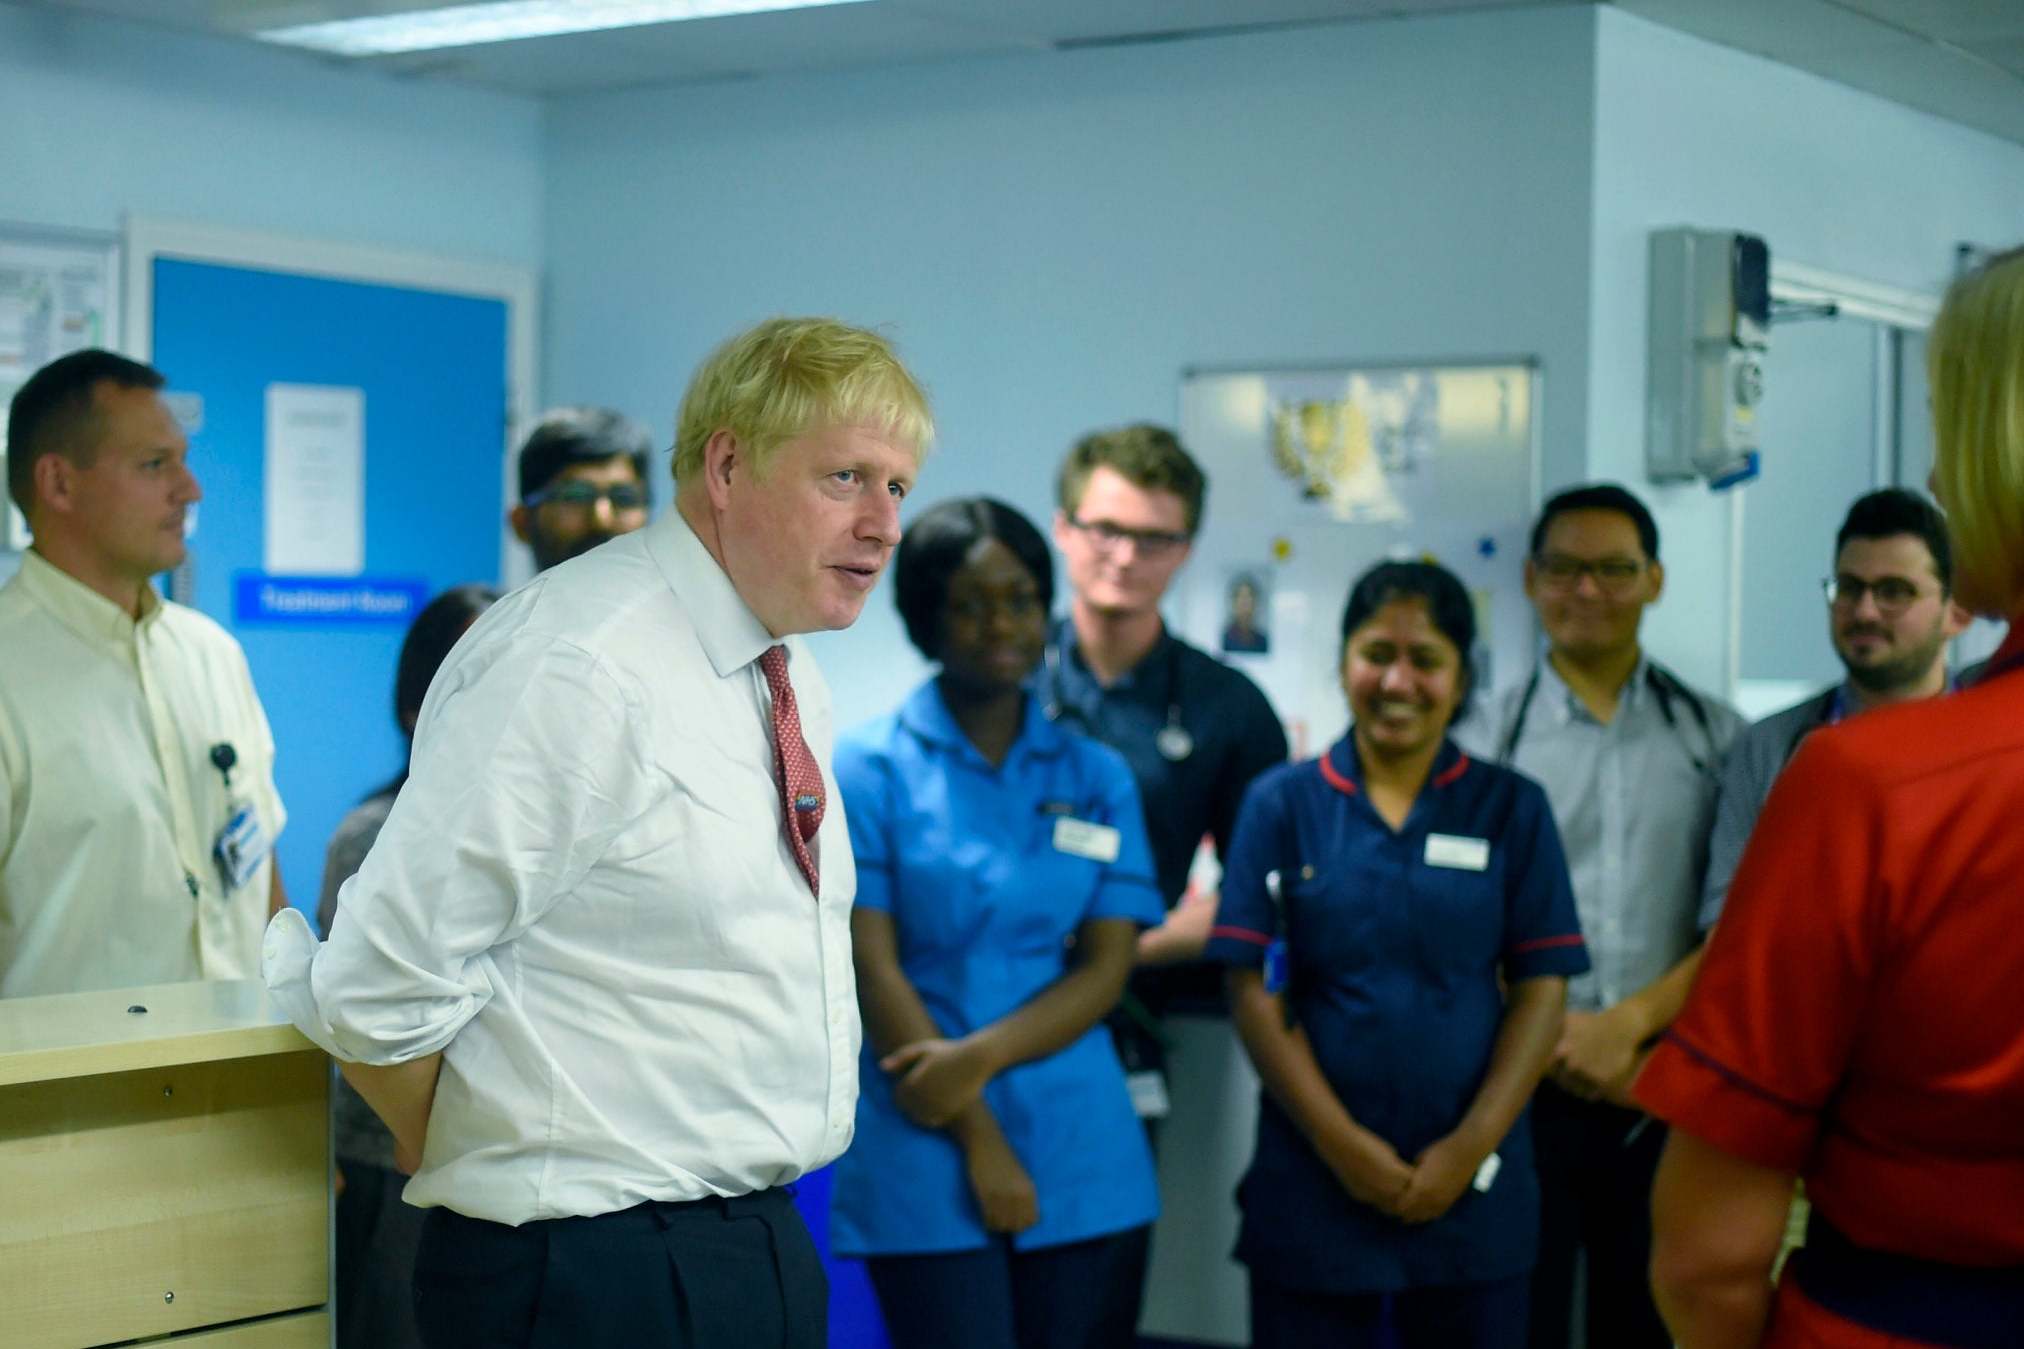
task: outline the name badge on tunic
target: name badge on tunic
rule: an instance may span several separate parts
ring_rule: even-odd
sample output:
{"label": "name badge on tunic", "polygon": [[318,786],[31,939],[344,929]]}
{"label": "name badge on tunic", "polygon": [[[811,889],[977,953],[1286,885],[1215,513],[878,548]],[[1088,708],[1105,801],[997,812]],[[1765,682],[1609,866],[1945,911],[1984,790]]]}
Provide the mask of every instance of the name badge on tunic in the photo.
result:
{"label": "name badge on tunic", "polygon": [[1052,839],[1054,849],[1068,854],[1101,863],[1113,863],[1119,855],[1121,837],[1118,828],[1065,816],[1056,818]]}
{"label": "name badge on tunic", "polygon": [[257,816],[250,806],[238,805],[214,843],[214,858],[218,865],[224,888],[228,893],[245,884],[268,854],[271,845]]}
{"label": "name badge on tunic", "polygon": [[1427,837],[1424,862],[1429,866],[1474,871],[1487,870],[1491,850],[1489,841],[1484,839],[1434,833]]}

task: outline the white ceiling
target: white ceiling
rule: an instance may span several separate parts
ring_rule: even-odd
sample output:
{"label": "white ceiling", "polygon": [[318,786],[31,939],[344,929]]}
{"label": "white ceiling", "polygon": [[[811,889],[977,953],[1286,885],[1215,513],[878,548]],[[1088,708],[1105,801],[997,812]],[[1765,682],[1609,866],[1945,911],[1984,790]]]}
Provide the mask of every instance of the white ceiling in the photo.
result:
{"label": "white ceiling", "polygon": [[[377,67],[533,95],[555,95],[616,87],[717,80],[786,71],[909,63],[991,54],[1167,39],[1247,29],[1551,3],[1614,3],[1628,12],[1722,44],[1762,55],[2024,144],[2024,0],[872,0],[836,7],[664,24],[619,31],[570,35],[372,60]],[[92,11],[147,23],[240,36],[258,28],[446,5],[449,0],[29,0],[44,7]]]}

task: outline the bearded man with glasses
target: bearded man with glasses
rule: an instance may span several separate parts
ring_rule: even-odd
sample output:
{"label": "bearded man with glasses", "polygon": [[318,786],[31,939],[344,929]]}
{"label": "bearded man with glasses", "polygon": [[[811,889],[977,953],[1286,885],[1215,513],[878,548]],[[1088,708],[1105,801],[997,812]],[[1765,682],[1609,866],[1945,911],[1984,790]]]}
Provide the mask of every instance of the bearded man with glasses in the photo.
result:
{"label": "bearded man with glasses", "polygon": [[1566,1349],[1573,1340],[1575,1269],[1583,1252],[1587,1260],[1586,1343],[1618,1349],[1670,1349],[1648,1289],[1649,1193],[1665,1133],[1630,1103],[1629,1086],[1649,1048],[1684,1003],[1701,954],[1697,915],[1719,770],[1742,721],[1734,711],[1649,659],[1638,638],[1644,612],[1664,591],[1657,526],[1645,504],[1620,485],[1594,484],[1566,490],[1548,501],[1534,527],[1523,583],[1548,640],[1545,654],[1520,685],[1506,690],[1456,733],[1468,752],[1513,766],[1544,785],[1561,834],[1593,970],[1570,980],[1563,1032],[1533,1105],[1535,1147],[1542,1194],[1540,1256],[1533,1283],[1530,1342],[1534,1349]]}
{"label": "bearded man with glasses", "polygon": [[517,456],[520,500],[508,513],[513,533],[532,550],[537,571],[543,571],[621,535],[640,529],[647,521],[651,504],[647,466],[651,440],[644,426],[610,409],[584,406],[558,408],[542,415]]}
{"label": "bearded man with glasses", "polygon": [[1830,638],[1847,679],[1751,726],[1738,737],[1723,773],[1701,910],[1702,930],[1712,928],[1721,911],[1745,847],[1774,782],[1806,734],[1872,708],[1935,696],[1948,690],[1947,645],[1972,620],[1952,599],[1952,553],[1943,516],[1928,499],[1912,491],[1892,487],[1865,495],[1852,505],[1836,537],[1835,573],[1822,581]]}

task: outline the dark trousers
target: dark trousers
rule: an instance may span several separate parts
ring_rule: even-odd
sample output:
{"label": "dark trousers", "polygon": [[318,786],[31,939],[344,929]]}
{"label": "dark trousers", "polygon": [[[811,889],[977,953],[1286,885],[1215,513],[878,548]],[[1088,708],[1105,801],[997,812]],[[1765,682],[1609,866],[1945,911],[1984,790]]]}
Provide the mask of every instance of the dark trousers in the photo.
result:
{"label": "dark trousers", "polygon": [[532,1221],[517,1228],[434,1209],[425,1222],[414,1278],[416,1319],[428,1349],[598,1349],[606,1346],[666,1349],[824,1349],[827,1336],[827,1280],[808,1232],[784,1189],[747,1196],[682,1203],[652,1202],[594,1217]]}
{"label": "dark trousers", "polygon": [[866,1263],[894,1349],[1132,1349],[1145,1277],[1150,1228],[1142,1227],[1110,1236],[1031,1251],[1017,1251],[1002,1237],[980,1250],[939,1254],[871,1257]]}
{"label": "dark trousers", "polygon": [[1486,1283],[1427,1287],[1386,1294],[1338,1295],[1292,1290],[1275,1285],[1253,1273],[1250,1282],[1251,1349],[1423,1349],[1504,1349],[1518,1341],[1525,1319],[1530,1279],[1523,1275]]}
{"label": "dark trousers", "polygon": [[393,1170],[342,1158],[338,1161],[346,1184],[335,1205],[335,1287],[337,1349],[421,1349],[422,1341],[414,1323],[412,1278],[420,1236],[428,1211],[408,1206],[400,1197],[408,1177]]}
{"label": "dark trousers", "polygon": [[1651,1188],[1666,1135],[1663,1126],[1637,1111],[1580,1100],[1549,1082],[1540,1085],[1532,1106],[1532,1128],[1542,1196],[1541,1244],[1532,1289],[1530,1349],[1569,1349],[1572,1331],[1577,1254],[1587,1254],[1586,1343],[1592,1349],[1669,1349],[1672,1343],[1653,1304],[1649,1285]]}

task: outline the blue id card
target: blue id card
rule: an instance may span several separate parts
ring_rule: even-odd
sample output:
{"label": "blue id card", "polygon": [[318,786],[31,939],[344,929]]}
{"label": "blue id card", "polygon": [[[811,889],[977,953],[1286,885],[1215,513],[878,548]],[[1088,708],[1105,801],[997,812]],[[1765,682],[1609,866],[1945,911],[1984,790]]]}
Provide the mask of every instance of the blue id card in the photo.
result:
{"label": "blue id card", "polygon": [[214,855],[225,890],[229,893],[244,885],[252,876],[268,853],[270,845],[257,815],[250,806],[241,805],[236,808],[214,844]]}

